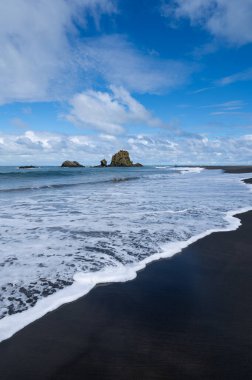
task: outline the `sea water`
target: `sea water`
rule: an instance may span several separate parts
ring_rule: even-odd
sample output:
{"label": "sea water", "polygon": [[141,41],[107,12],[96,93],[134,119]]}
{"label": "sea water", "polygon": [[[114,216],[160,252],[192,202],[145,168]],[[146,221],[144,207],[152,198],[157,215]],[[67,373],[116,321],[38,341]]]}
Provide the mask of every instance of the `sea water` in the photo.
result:
{"label": "sea water", "polygon": [[135,277],[137,271],[150,262],[159,258],[172,256],[193,241],[213,231],[238,228],[239,220],[232,217],[235,211],[252,208],[252,195],[249,187],[240,180],[251,175],[237,174],[225,174],[219,170],[206,170],[199,168],[186,168],[157,166],[138,168],[68,168],[44,167],[26,170],[12,167],[0,167],[0,235],[0,341],[7,338],[24,326],[64,303],[71,301],[85,294],[99,282],[126,281]]}

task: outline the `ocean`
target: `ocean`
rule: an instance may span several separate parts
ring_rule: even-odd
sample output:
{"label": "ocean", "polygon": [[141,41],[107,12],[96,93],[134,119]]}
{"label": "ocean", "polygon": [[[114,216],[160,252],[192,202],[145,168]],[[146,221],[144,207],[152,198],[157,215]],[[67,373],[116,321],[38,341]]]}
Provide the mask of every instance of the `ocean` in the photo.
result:
{"label": "ocean", "polygon": [[0,232],[0,341],[6,339],[28,324],[64,303],[72,301],[86,294],[98,283],[126,281],[135,278],[138,270],[142,269],[151,261],[172,256],[192,242],[214,231],[231,230],[239,227],[239,220],[232,215],[252,208],[252,196],[250,186],[240,181],[251,176],[242,174],[225,174],[220,170],[206,170],[199,168],[193,168],[161,166],[147,166],[140,168],[70,168],[44,167],[26,170],[13,167],[0,167],[0,211],[1,215]]}

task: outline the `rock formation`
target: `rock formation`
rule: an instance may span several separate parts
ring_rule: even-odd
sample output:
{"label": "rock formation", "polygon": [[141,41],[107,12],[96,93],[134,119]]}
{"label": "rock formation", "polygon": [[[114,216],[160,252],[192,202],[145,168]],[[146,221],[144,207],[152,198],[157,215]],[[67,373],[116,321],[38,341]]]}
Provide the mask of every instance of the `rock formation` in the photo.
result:
{"label": "rock formation", "polygon": [[127,167],[129,167],[133,165],[133,163],[130,159],[129,154],[127,151],[121,150],[120,151],[113,155],[112,158],[110,166],[118,167],[122,166]]}
{"label": "rock formation", "polygon": [[69,167],[73,168],[80,167],[84,167],[84,166],[80,164],[80,163],[76,161],[71,161],[67,160],[63,162],[61,166],[62,167]]}
{"label": "rock formation", "polygon": [[113,155],[110,166],[113,167],[125,167],[144,166],[140,163],[134,164],[133,163],[130,159],[128,151],[120,150],[120,151]]}
{"label": "rock formation", "polygon": [[97,165],[93,167],[95,168],[101,168],[108,167],[106,159],[104,159],[100,161],[100,165]]}
{"label": "rock formation", "polygon": [[17,168],[22,169],[33,169],[38,167],[31,165],[27,165],[25,166],[20,166]]}
{"label": "rock formation", "polygon": [[107,167],[107,163],[106,159],[104,159],[100,161],[100,167]]}

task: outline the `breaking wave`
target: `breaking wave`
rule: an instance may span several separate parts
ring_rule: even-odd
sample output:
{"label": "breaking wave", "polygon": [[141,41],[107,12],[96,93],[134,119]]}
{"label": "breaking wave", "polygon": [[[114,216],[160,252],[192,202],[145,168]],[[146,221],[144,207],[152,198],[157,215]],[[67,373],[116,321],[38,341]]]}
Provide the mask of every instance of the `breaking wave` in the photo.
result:
{"label": "breaking wave", "polygon": [[[85,169],[85,182],[81,180],[82,174],[76,172],[62,183],[58,176],[48,178],[36,179],[32,184],[27,177],[22,184],[27,190],[15,192],[2,188],[2,200],[0,205],[1,219],[0,232],[2,237],[0,245],[0,341],[8,338],[24,326],[64,303],[69,302],[87,293],[99,282],[125,281],[135,278],[137,271],[154,260],[174,255],[189,244],[212,232],[238,228],[240,221],[232,215],[252,208],[250,187],[241,182],[242,177],[238,174],[225,175],[219,171],[187,171],[187,175],[178,175],[182,168],[170,170],[150,167],[127,170],[122,169],[103,171]],[[13,180],[13,187],[21,186],[19,180]],[[40,191],[33,191],[31,185],[36,186]]]}

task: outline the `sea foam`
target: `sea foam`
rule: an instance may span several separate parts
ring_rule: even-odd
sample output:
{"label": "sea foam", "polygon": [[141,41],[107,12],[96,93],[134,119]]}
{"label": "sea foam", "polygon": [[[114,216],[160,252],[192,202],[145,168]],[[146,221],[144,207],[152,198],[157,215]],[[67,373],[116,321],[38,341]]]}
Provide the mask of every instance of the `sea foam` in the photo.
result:
{"label": "sea foam", "polygon": [[[237,229],[241,221],[232,215],[251,209],[251,197],[250,186],[239,181],[245,176],[224,174],[219,171],[206,171],[179,176],[175,171],[152,169],[140,169],[137,173],[138,181],[106,181],[101,188],[100,185],[74,187],[69,190],[63,189],[56,193],[53,189],[45,189],[29,196],[8,194],[1,203],[0,208],[2,219],[0,230],[2,236],[0,256],[1,271],[0,284],[2,290],[0,300],[2,316],[0,323],[0,341],[8,338],[30,323],[65,303],[73,301],[88,293],[97,283],[122,282],[134,279],[138,271],[154,260],[171,257],[193,242],[215,231],[225,231]],[[107,174],[111,179],[115,178],[115,172]],[[86,177],[90,182],[90,176],[97,175],[92,173]],[[118,178],[122,178],[122,172],[118,172]],[[133,170],[131,176],[137,176]],[[242,208],[245,203],[248,207]]]}
{"label": "sea foam", "polygon": [[236,230],[241,224],[240,219],[234,216],[234,215],[249,211],[252,207],[228,212],[225,217],[229,224],[228,226],[222,229],[210,229],[202,233],[192,237],[186,241],[170,243],[163,247],[163,251],[148,257],[136,264],[127,266],[120,265],[116,267],[105,269],[99,272],[91,273],[85,273],[79,272],[74,275],[74,283],[64,289],[37,302],[35,306],[21,313],[19,313],[6,317],[0,321],[0,342],[9,338],[29,324],[58,308],[61,305],[72,302],[85,295],[97,285],[100,283],[125,282],[135,279],[138,271],[142,270],[150,263],[157,260],[169,258],[180,252],[189,245],[215,232]]}

